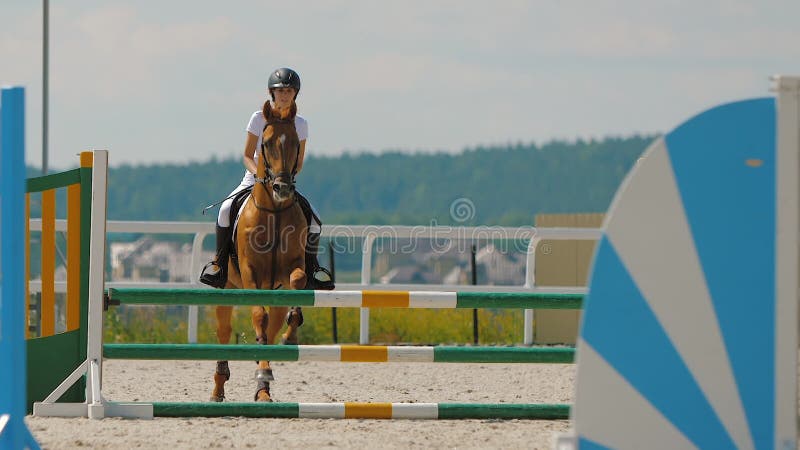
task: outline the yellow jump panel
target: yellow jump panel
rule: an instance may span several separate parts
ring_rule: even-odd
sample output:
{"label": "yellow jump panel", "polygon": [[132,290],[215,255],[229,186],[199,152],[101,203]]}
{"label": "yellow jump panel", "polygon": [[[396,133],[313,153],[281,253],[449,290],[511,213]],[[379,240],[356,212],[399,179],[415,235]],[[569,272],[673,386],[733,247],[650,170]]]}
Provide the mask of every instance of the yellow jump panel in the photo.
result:
{"label": "yellow jump panel", "polygon": [[362,307],[384,307],[405,308],[409,308],[409,292],[405,291],[373,291],[365,290],[362,294]]}
{"label": "yellow jump panel", "polygon": [[80,167],[83,168],[92,168],[93,166],[93,153],[90,151],[85,151],[80,153]]}
{"label": "yellow jump panel", "polygon": [[345,362],[388,362],[388,349],[384,346],[369,346],[347,345],[342,345],[340,349],[341,353],[340,361]]}
{"label": "yellow jump panel", "polygon": [[392,419],[392,403],[355,403],[345,402],[345,418],[352,418],[375,419]]}
{"label": "yellow jump panel", "polygon": [[41,322],[41,337],[55,335],[55,264],[56,260],[55,223],[56,199],[54,188],[42,192],[42,221],[41,244],[41,281],[42,279],[40,312]]}
{"label": "yellow jump panel", "polygon": [[80,325],[80,299],[81,277],[80,271],[81,249],[81,213],[80,209],[81,193],[81,189],[79,184],[67,186],[67,300],[66,317],[67,331],[77,330]]}

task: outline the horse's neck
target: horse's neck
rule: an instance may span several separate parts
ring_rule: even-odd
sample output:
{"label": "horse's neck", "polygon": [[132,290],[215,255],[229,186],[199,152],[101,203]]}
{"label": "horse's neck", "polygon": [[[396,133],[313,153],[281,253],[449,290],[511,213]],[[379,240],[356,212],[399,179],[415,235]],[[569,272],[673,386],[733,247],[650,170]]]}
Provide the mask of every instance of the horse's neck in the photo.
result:
{"label": "horse's neck", "polygon": [[[274,209],[275,205],[272,197],[272,193],[265,183],[257,182],[252,191],[252,195],[258,206]],[[256,176],[261,179],[265,179],[266,176],[264,171],[260,168]],[[258,186],[259,183],[262,186]]]}

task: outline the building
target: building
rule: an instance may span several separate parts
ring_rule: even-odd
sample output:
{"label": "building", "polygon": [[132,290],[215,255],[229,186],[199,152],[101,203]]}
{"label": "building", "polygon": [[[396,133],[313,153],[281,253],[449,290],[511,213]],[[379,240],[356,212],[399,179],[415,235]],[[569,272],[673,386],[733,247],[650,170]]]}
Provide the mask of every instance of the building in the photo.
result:
{"label": "building", "polygon": [[[199,274],[189,274],[191,266],[191,245],[187,243],[180,243],[156,240],[149,236],[145,236],[133,242],[123,243],[118,242],[110,244],[111,279],[115,281],[168,282],[188,282]],[[203,259],[213,257],[212,252],[204,252]]]}

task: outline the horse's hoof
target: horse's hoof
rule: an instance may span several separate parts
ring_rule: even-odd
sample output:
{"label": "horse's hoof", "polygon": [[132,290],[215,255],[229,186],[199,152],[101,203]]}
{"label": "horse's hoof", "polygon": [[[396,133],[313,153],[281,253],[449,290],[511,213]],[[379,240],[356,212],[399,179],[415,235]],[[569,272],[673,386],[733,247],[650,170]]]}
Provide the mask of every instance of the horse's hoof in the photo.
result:
{"label": "horse's hoof", "polygon": [[273,402],[273,401],[269,394],[267,390],[263,389],[261,389],[256,393],[255,397],[255,401],[260,402]]}
{"label": "horse's hoof", "polygon": [[256,369],[254,377],[255,381],[261,382],[265,382],[274,381],[274,377],[272,369]]}
{"label": "horse's hoof", "polygon": [[294,307],[286,314],[286,323],[288,326],[292,326],[292,318],[295,317],[297,318],[297,324],[294,326],[298,327],[302,326],[304,322],[304,319],[301,307]]}
{"label": "horse's hoof", "polygon": [[298,340],[295,336],[295,338],[290,339],[284,336],[282,336],[280,342],[281,345],[298,345]]}
{"label": "horse's hoof", "polygon": [[216,395],[212,394],[210,398],[210,401],[213,402],[223,402],[224,400],[224,395]]}

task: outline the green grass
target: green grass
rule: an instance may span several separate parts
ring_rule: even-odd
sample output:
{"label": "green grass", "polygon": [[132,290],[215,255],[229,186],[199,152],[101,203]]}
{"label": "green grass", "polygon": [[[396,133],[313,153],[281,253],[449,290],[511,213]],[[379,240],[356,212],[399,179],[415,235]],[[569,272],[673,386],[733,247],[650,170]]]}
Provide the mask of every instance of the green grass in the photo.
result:
{"label": "green grass", "polygon": [[[472,310],[382,309],[370,309],[370,344],[462,344],[471,343],[473,339]],[[142,307],[115,307],[106,312],[105,342],[113,343],[187,343],[186,307],[180,307]],[[513,344],[523,342],[523,310],[494,310],[480,309],[478,313],[480,344]],[[305,308],[305,323],[299,330],[300,344],[333,344],[332,329],[332,308]],[[355,308],[337,308],[338,343],[357,343],[359,339],[359,310]],[[255,343],[255,335],[250,323],[250,307],[239,307],[234,309],[233,328],[239,343]],[[214,307],[199,307],[198,343],[216,343]],[[270,319],[285,321],[283,317]]]}

